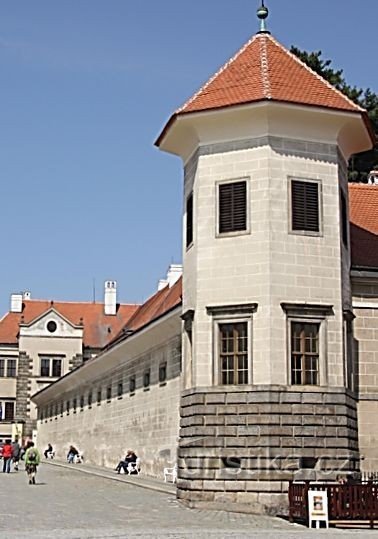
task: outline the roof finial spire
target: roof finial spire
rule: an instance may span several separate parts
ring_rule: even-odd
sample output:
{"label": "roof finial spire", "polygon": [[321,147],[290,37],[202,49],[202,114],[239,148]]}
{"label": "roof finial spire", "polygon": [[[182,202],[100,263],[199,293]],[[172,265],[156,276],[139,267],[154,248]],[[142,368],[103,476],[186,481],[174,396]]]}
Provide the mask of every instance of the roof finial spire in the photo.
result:
{"label": "roof finial spire", "polygon": [[258,33],[271,33],[267,30],[266,26],[265,19],[267,19],[269,12],[268,8],[264,5],[264,0],[261,0],[261,5],[258,9],[257,12],[257,16],[260,20],[260,29]]}

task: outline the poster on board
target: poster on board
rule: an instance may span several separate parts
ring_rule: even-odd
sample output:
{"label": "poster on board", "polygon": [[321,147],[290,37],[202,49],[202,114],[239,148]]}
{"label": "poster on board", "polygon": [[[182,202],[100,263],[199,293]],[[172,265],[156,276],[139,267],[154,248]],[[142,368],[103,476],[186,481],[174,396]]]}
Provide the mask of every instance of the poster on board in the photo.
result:
{"label": "poster on board", "polygon": [[324,522],[327,529],[328,527],[328,500],[327,491],[313,491],[309,490],[308,493],[309,515],[309,527],[312,527],[313,522],[315,522],[316,528],[320,528],[320,522]]}

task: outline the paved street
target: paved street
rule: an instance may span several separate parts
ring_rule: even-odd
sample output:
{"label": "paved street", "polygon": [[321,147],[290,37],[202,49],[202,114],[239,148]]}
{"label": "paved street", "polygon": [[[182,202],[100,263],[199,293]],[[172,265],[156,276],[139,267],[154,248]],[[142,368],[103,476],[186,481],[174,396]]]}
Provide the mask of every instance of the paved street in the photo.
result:
{"label": "paved street", "polygon": [[346,536],[350,538],[377,537],[378,531],[346,531],[332,530],[319,532],[307,530],[275,518],[218,512],[190,510],[179,505],[173,496],[83,473],[74,468],[70,470],[43,463],[38,473],[37,486],[28,486],[25,471],[8,474],[0,474],[0,538],[32,538],[87,538],[164,537],[168,538],[195,537],[195,538],[262,537],[266,539],[285,539],[294,538]]}

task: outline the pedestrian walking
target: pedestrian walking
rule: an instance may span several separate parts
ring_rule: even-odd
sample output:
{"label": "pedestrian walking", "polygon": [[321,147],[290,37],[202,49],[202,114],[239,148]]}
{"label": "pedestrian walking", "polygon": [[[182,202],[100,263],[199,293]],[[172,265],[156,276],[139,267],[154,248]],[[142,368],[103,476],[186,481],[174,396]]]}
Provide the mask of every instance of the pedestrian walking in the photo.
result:
{"label": "pedestrian walking", "polygon": [[25,456],[25,469],[28,476],[29,481],[29,485],[36,483],[36,478],[37,468],[40,463],[41,457],[38,449],[34,446],[34,442],[28,442],[29,447],[26,451]]}
{"label": "pedestrian walking", "polygon": [[11,440],[6,440],[6,441],[3,447],[3,473],[10,473],[11,468],[12,456],[12,449]]}
{"label": "pedestrian walking", "polygon": [[18,437],[17,436],[12,444],[12,453],[14,470],[17,471],[18,471],[18,467],[21,453],[21,447],[18,441]]}

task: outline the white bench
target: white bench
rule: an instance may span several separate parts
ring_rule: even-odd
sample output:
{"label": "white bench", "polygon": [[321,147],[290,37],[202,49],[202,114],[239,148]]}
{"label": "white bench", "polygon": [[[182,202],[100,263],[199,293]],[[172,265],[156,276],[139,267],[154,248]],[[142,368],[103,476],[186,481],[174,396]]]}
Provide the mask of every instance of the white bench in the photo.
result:
{"label": "white bench", "polygon": [[127,471],[128,475],[135,473],[138,475],[140,474],[141,468],[141,461],[139,457],[138,457],[134,463],[132,462],[129,463],[127,467]]}
{"label": "white bench", "polygon": [[173,483],[176,483],[177,479],[177,463],[174,467],[170,468],[166,467],[163,472],[164,474],[164,482],[167,482],[169,479],[170,477],[170,481]]}

